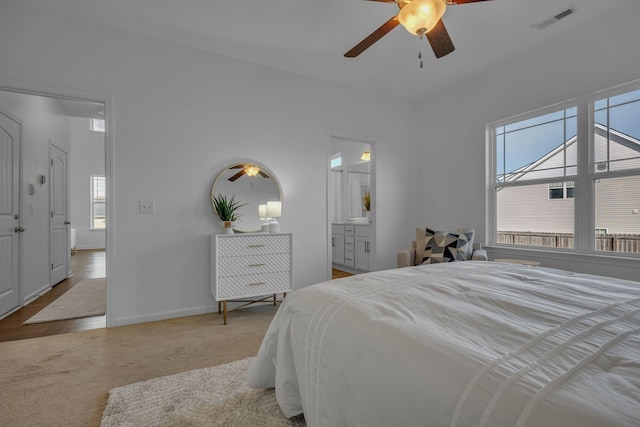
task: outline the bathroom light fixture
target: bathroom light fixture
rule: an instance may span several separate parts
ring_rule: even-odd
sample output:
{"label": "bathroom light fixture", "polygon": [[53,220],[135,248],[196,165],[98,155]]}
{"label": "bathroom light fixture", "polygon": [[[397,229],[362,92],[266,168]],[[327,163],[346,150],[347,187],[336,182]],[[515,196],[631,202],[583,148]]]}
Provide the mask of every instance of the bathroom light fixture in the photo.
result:
{"label": "bathroom light fixture", "polygon": [[365,150],[360,158],[362,160],[366,161],[370,161],[370,150]]}

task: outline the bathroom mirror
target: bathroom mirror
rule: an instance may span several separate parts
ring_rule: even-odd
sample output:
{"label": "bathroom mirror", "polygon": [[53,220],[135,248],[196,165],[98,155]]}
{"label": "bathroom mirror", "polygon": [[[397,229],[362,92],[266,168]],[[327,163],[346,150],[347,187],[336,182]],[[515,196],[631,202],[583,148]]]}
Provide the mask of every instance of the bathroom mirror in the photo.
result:
{"label": "bathroom mirror", "polygon": [[235,200],[245,205],[240,208],[239,212],[240,216],[233,229],[238,232],[259,232],[264,221],[259,216],[258,206],[269,201],[282,201],[282,194],[280,185],[274,173],[260,163],[250,160],[233,163],[221,171],[216,178],[212,186],[211,197],[220,194],[226,195],[228,199],[235,196]]}

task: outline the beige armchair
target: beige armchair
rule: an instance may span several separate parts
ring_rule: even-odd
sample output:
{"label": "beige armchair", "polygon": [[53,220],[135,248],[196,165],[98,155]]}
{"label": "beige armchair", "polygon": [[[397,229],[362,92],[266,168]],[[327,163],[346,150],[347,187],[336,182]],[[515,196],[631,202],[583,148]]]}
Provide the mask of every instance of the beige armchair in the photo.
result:
{"label": "beige armchair", "polygon": [[[412,266],[416,266],[416,240],[413,240],[410,247],[400,250],[397,254],[397,268]],[[472,245],[473,250],[471,256],[466,259],[476,261],[487,261],[488,258],[486,250],[482,249],[482,243],[480,242],[474,241]],[[421,239],[424,240],[425,229],[418,227],[416,230],[417,239]],[[459,229],[458,231],[466,232],[471,231],[473,234],[473,229]],[[470,241],[471,244],[472,237]]]}

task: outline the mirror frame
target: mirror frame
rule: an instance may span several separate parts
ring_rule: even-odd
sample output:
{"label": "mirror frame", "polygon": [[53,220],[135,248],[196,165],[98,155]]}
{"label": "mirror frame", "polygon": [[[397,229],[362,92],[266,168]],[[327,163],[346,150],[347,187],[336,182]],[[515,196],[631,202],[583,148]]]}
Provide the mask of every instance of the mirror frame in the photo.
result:
{"label": "mirror frame", "polygon": [[[283,194],[281,185],[276,175],[270,169],[259,162],[249,159],[239,159],[239,160],[228,163],[216,176],[211,187],[210,196],[210,203],[213,214],[216,215],[213,209],[212,198],[215,194],[215,189],[218,182],[229,169],[235,166],[249,164],[257,166],[261,170],[262,170],[269,175],[276,185],[279,195],[279,200],[283,203]],[[241,227],[233,227],[234,231],[240,233],[252,233],[261,232],[261,228],[248,230]],[[257,213],[258,206],[255,207]]]}

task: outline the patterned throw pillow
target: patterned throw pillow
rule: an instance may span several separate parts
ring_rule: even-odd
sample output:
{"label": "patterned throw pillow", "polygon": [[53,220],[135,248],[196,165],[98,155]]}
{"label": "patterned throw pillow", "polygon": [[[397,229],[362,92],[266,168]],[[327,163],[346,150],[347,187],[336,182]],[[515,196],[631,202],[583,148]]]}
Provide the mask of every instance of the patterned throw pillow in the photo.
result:
{"label": "patterned throw pillow", "polygon": [[436,231],[428,228],[418,228],[416,231],[416,265],[458,261],[463,261],[468,259],[471,255],[474,229],[465,229],[465,232],[459,232],[455,233],[444,231]]}

